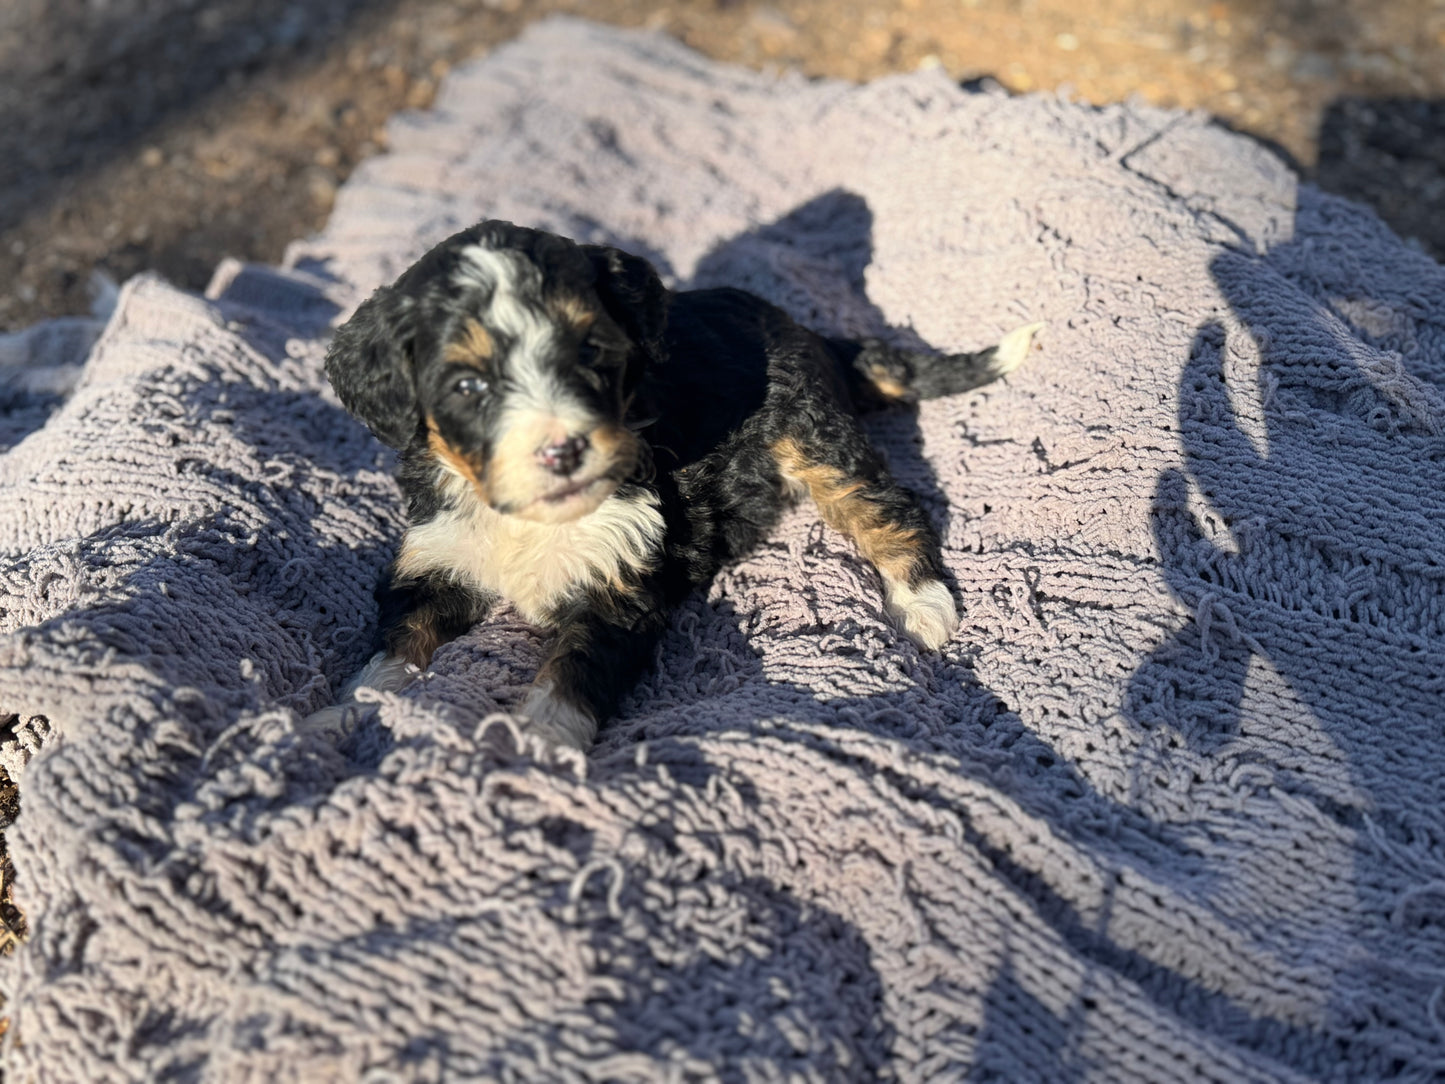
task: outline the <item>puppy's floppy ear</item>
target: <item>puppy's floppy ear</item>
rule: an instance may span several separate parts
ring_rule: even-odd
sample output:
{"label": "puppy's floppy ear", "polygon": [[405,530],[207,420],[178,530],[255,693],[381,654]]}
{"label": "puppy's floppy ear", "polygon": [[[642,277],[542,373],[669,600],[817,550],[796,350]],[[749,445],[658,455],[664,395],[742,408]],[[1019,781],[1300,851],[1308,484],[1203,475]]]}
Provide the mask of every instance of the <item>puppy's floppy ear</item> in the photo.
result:
{"label": "puppy's floppy ear", "polygon": [[343,404],[369,427],[377,437],[392,448],[403,449],[416,432],[420,418],[413,377],[412,347],[414,316],[412,299],[387,286],[377,290],[336,333],[324,361],[327,375]]}
{"label": "puppy's floppy ear", "polygon": [[650,263],[644,259],[607,246],[583,245],[583,250],[592,261],[596,274],[596,290],[608,313],[623,329],[649,360],[660,360],[663,353],[663,333],[666,326],[668,293]]}

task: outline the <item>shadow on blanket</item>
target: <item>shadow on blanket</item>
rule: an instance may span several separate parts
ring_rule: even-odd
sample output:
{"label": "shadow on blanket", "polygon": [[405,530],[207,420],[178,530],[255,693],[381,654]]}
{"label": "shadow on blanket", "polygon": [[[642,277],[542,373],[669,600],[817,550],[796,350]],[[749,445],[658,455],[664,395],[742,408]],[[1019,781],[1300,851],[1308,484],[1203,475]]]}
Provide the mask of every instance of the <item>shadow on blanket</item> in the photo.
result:
{"label": "shadow on blanket", "polygon": [[[1392,984],[1421,1006],[1419,1022],[1390,1021],[1407,1032],[1428,1020],[1445,1031],[1440,1006],[1445,951],[1433,932],[1445,921],[1445,894],[1419,859],[1445,844],[1445,727],[1445,653],[1445,560],[1427,510],[1438,487],[1442,372],[1438,352],[1415,341],[1416,322],[1430,320],[1430,273],[1414,293],[1398,292],[1404,275],[1374,275],[1347,251],[1319,244],[1326,231],[1312,221],[1300,242],[1280,245],[1262,257],[1227,251],[1211,267],[1240,325],[1211,322],[1199,329],[1181,374],[1177,409],[1184,464],[1159,475],[1151,522],[1170,589],[1196,616],[1142,663],[1129,682],[1124,710],[1137,727],[1173,731],[1172,743],[1239,772],[1256,771],[1260,797],[1302,804],[1343,839],[1355,838],[1353,869],[1317,863],[1318,884],[1300,884],[1301,901],[1317,892],[1353,900],[1351,927],[1334,931],[1342,963],[1330,996],[1332,1032],[1366,1037],[1381,1024],[1369,989],[1381,976],[1350,973],[1351,945],[1392,946]],[[1369,218],[1361,209],[1312,201],[1301,213]],[[1382,1074],[1403,1072],[1408,1060],[1385,1058]],[[1279,923],[1299,922],[1285,900]],[[1322,840],[1294,841],[1294,847],[1322,847]]]}

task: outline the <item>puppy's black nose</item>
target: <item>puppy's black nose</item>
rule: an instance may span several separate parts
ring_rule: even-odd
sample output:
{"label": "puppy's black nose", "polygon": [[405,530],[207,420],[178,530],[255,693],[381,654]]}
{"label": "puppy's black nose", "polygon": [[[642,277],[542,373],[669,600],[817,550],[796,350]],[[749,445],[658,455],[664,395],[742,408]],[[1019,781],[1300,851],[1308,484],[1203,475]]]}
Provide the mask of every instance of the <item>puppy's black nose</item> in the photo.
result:
{"label": "puppy's black nose", "polygon": [[544,467],[553,473],[562,476],[570,475],[576,470],[589,446],[588,437],[579,435],[570,437],[559,443],[542,447],[538,450],[537,454]]}

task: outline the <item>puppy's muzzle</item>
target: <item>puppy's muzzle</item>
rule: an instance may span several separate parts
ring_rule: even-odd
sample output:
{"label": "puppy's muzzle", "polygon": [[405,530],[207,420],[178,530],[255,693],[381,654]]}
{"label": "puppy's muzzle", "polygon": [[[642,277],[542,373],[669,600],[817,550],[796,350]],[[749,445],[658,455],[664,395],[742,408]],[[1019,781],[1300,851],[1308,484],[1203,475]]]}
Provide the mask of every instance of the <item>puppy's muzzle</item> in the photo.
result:
{"label": "puppy's muzzle", "polygon": [[590,446],[590,439],[585,435],[572,435],[559,442],[546,444],[537,450],[537,457],[544,468],[553,474],[563,477],[568,477],[577,471]]}

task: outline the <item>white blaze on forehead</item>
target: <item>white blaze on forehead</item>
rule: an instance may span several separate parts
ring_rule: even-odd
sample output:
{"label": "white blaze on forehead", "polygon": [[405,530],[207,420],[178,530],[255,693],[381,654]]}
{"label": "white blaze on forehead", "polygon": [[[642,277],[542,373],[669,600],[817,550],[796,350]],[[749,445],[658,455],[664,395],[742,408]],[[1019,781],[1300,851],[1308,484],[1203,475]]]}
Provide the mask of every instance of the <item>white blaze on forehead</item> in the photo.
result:
{"label": "white blaze on forehead", "polygon": [[508,412],[543,413],[576,420],[591,415],[558,378],[551,365],[559,344],[557,322],[543,307],[541,271],[522,254],[511,250],[472,245],[461,250],[462,262],[454,277],[459,284],[477,286],[491,293],[481,319],[487,328],[507,338],[509,348],[504,362],[507,387],[505,407]]}

